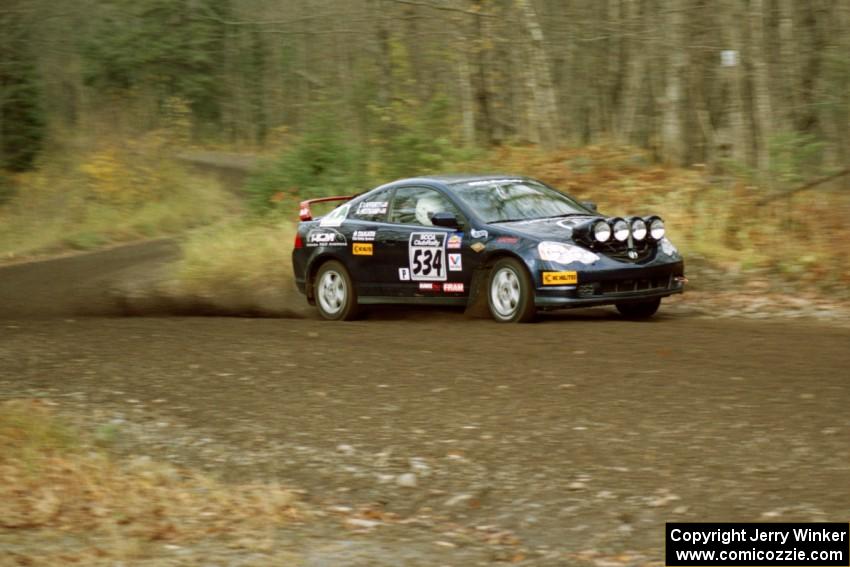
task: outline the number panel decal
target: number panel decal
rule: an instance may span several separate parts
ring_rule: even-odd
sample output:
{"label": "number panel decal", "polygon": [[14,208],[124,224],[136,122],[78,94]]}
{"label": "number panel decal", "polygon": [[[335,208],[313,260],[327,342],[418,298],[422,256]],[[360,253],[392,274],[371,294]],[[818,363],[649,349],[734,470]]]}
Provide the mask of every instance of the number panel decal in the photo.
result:
{"label": "number panel decal", "polygon": [[409,246],[409,256],[410,276],[412,281],[443,281],[447,280],[446,251],[446,233],[415,232],[410,235]]}

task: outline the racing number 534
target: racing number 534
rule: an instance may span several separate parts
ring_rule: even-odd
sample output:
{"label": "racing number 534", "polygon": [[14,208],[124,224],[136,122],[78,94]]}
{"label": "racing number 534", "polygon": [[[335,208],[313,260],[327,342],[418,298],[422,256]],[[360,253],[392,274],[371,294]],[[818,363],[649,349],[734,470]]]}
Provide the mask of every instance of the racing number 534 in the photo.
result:
{"label": "racing number 534", "polygon": [[430,275],[434,270],[438,275],[442,273],[442,251],[438,249],[414,249],[412,272],[417,275],[421,274],[426,276]]}
{"label": "racing number 534", "polygon": [[409,242],[409,265],[411,273],[411,279],[415,281],[442,281],[446,279],[445,260],[445,243],[446,235],[442,233],[429,233],[412,233]]}

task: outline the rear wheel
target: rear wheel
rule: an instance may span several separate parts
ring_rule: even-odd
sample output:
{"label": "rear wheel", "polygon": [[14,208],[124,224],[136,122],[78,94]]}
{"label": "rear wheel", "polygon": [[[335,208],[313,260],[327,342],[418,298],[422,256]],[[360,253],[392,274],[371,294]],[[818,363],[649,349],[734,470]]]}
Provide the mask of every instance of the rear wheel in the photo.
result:
{"label": "rear wheel", "polygon": [[487,291],[489,310],[494,319],[499,322],[529,322],[534,319],[536,312],[534,301],[533,285],[530,277],[524,266],[514,258],[504,258],[496,262],[490,274]]}
{"label": "rear wheel", "polygon": [[357,299],[352,280],[345,266],[337,261],[328,261],[319,268],[315,280],[314,294],[316,305],[322,317],[329,320],[350,320],[356,317],[358,309]]}
{"label": "rear wheel", "polygon": [[652,317],[657,311],[661,303],[661,298],[651,300],[633,303],[622,303],[616,304],[616,308],[625,318],[638,320]]}

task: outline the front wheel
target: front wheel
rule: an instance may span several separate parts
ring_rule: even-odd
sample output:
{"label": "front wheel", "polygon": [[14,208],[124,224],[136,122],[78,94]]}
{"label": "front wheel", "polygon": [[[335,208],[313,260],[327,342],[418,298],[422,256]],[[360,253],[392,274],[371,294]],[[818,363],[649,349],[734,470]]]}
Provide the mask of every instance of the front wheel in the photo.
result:
{"label": "front wheel", "polygon": [[319,312],[324,319],[331,320],[351,320],[356,317],[358,309],[358,303],[352,280],[346,268],[339,261],[328,261],[319,268],[315,280],[314,295]]}
{"label": "front wheel", "polygon": [[651,300],[633,303],[622,303],[616,304],[616,308],[625,318],[638,320],[652,317],[657,311],[661,303],[661,298]]}
{"label": "front wheel", "polygon": [[490,313],[497,322],[529,322],[534,319],[536,312],[534,302],[534,294],[532,282],[527,270],[520,262],[513,258],[504,258],[497,261],[490,274],[488,285],[488,301]]}

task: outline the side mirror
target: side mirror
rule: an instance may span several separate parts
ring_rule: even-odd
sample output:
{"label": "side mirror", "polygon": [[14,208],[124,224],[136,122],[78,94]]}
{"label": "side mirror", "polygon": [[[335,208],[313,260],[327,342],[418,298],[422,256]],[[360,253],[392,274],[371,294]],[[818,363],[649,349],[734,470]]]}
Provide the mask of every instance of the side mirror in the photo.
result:
{"label": "side mirror", "polygon": [[449,228],[460,228],[460,224],[455,214],[448,212],[436,212],[431,217],[431,221],[434,226]]}
{"label": "side mirror", "polygon": [[588,209],[589,209],[594,212],[598,212],[596,203],[591,201],[586,201],[579,203],[583,206]]}

